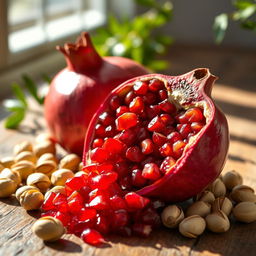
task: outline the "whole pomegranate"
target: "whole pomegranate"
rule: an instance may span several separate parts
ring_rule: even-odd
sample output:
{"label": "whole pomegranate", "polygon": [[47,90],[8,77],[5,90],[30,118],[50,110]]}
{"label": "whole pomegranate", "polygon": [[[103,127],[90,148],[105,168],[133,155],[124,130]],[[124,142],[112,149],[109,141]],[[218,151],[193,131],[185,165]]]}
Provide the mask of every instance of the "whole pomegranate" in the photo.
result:
{"label": "whole pomegranate", "polygon": [[45,100],[45,117],[49,128],[54,140],[67,150],[81,155],[83,150],[85,132],[92,117],[99,107],[102,102],[111,90],[121,83],[131,78],[149,73],[143,66],[129,59],[121,57],[100,57],[93,46],[88,33],[83,32],[75,44],[65,44],[64,47],[57,47],[57,49],[63,53],[66,59],[67,67],[60,71],[54,78],[50,86],[49,92]]}

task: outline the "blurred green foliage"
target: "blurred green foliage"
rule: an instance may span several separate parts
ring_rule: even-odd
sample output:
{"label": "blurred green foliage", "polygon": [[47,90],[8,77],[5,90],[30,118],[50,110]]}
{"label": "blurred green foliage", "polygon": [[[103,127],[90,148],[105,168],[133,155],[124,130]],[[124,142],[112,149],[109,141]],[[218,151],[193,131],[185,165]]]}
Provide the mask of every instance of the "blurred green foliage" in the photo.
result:
{"label": "blurred green foliage", "polygon": [[144,13],[133,18],[134,19],[123,18],[119,20],[111,14],[109,17],[107,26],[103,28],[98,29],[93,37],[93,41],[97,49],[101,55],[120,56],[130,58],[140,63],[153,71],[158,71],[166,69],[168,66],[168,62],[159,58],[158,56],[164,54],[167,48],[174,40],[169,36],[158,33],[156,29],[166,24],[172,19],[173,9],[171,2],[160,3],[156,0],[136,0],[137,3],[146,6],[148,10]]}
{"label": "blurred green foliage", "polygon": [[236,1],[232,1],[232,3],[235,9],[232,13],[223,13],[215,17],[214,23],[213,25],[213,29],[215,37],[215,42],[219,44],[223,41],[228,25],[229,20],[233,21],[238,22],[243,29],[246,29],[256,31],[256,0],[234,0]]}

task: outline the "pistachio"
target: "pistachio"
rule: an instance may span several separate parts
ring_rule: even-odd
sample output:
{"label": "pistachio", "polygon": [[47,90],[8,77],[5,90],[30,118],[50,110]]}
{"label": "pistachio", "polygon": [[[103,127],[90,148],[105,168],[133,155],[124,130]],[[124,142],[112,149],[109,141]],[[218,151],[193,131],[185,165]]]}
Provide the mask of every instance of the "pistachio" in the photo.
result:
{"label": "pistachio", "polygon": [[3,198],[11,196],[15,191],[17,187],[16,183],[11,179],[2,177],[0,177],[0,198]]}
{"label": "pistachio", "polygon": [[180,222],[184,219],[184,214],[182,208],[176,205],[170,205],[166,207],[165,207],[163,211],[162,212],[161,217],[163,225],[169,228],[173,228],[178,226]]}
{"label": "pistachio", "polygon": [[12,180],[16,183],[17,187],[21,182],[21,178],[19,173],[15,171],[8,168],[6,168],[1,172],[0,177],[4,178],[8,178]]}
{"label": "pistachio", "polygon": [[55,155],[56,152],[55,145],[52,141],[46,140],[47,141],[40,142],[40,143],[35,145],[33,149],[33,150],[35,154],[38,158],[42,155],[46,153],[51,153]]}
{"label": "pistachio", "polygon": [[197,215],[193,215],[184,219],[179,225],[179,231],[183,236],[191,238],[195,238],[199,235],[200,235],[204,232],[206,225],[205,221],[201,216]]}
{"label": "pistachio", "polygon": [[207,203],[212,204],[214,202],[215,198],[214,194],[210,191],[206,190],[200,193],[195,197],[195,201],[203,201]]}
{"label": "pistachio", "polygon": [[8,156],[1,159],[1,164],[6,168],[11,168],[11,167],[15,162],[14,163],[14,158],[10,156]]}
{"label": "pistachio", "polygon": [[223,176],[223,182],[225,185],[227,189],[232,190],[234,186],[241,185],[243,182],[242,176],[237,172],[233,170],[228,172]]}
{"label": "pistachio", "polygon": [[80,177],[81,175],[85,175],[87,174],[83,171],[79,171],[75,173],[74,176],[75,177]]}
{"label": "pistachio", "polygon": [[26,180],[29,175],[31,174],[35,171],[35,167],[33,163],[29,161],[25,160],[21,160],[23,161],[18,162],[11,166],[11,168],[13,171],[17,171],[20,175],[22,180]]}
{"label": "pistachio", "polygon": [[46,161],[51,160],[55,162],[56,163],[58,163],[58,161],[54,154],[50,153],[46,153],[42,155],[41,155],[38,160],[37,162],[38,164]]}
{"label": "pistachio", "polygon": [[70,178],[74,177],[74,173],[71,170],[67,169],[60,169],[52,173],[51,177],[51,181],[54,186],[61,185],[59,186],[64,186],[67,180]]}
{"label": "pistachio", "polygon": [[26,185],[24,186],[23,186],[17,189],[15,195],[18,201],[20,201],[20,197],[23,193],[24,192],[30,190],[35,190],[39,191],[39,189],[33,186],[30,186]]}
{"label": "pistachio", "polygon": [[13,148],[14,155],[18,155],[20,153],[24,151],[32,151],[32,144],[28,141],[24,141],[14,146],[14,150]]}
{"label": "pistachio", "polygon": [[188,208],[186,212],[186,216],[198,215],[202,217],[203,217],[207,216],[210,212],[211,210],[211,206],[210,204],[203,201],[196,201],[195,203],[191,204]]}
{"label": "pistachio", "polygon": [[47,198],[50,194],[51,193],[53,192],[57,194],[58,193],[65,195],[66,195],[66,191],[64,186],[55,186],[49,190],[45,193],[45,198]]}
{"label": "pistachio", "polygon": [[233,212],[233,216],[234,216],[236,220],[247,223],[250,223],[256,221],[256,204],[252,202],[241,202],[234,207]]}
{"label": "pistachio", "polygon": [[226,194],[226,188],[223,182],[218,178],[210,185],[209,190],[213,193],[216,198],[221,196],[225,196]]}
{"label": "pistachio", "polygon": [[1,164],[1,163],[0,161],[0,174],[1,172],[5,167]]}
{"label": "pistachio", "polygon": [[230,194],[231,199],[238,203],[241,202],[245,201],[252,202],[256,202],[256,196],[253,189],[251,187],[244,185],[236,185],[232,190]]}
{"label": "pistachio", "polygon": [[213,232],[218,233],[226,232],[230,227],[230,223],[228,218],[224,212],[220,210],[218,210],[210,214],[205,218],[207,226],[208,229]]}
{"label": "pistachio", "polygon": [[32,229],[33,232],[41,239],[45,241],[55,241],[61,238],[61,236],[65,233],[65,229],[63,226],[62,222],[55,218],[50,216],[46,216],[48,217],[43,217],[36,221],[33,226]]}
{"label": "pistachio", "polygon": [[81,160],[80,157],[75,154],[69,154],[65,156],[60,160],[60,162],[59,167],[61,168],[68,169],[72,171],[77,171],[79,167],[77,166],[79,165]]}
{"label": "pistachio", "polygon": [[36,167],[36,172],[40,172],[45,174],[50,177],[52,173],[56,170],[57,166],[58,165],[54,162],[56,161],[48,160],[41,163],[38,163]]}
{"label": "pistachio", "polygon": [[21,199],[19,200],[22,207],[26,210],[35,210],[40,208],[44,200],[44,197],[42,193],[36,189],[29,189],[31,190],[27,190],[22,193],[19,198]]}
{"label": "pistachio", "polygon": [[27,185],[34,186],[38,188],[42,193],[45,193],[50,186],[51,186],[51,182],[48,176],[42,173],[34,173],[30,175],[29,175],[27,179]]}
{"label": "pistachio", "polygon": [[82,171],[84,166],[83,162],[80,162],[78,168],[79,171]]}
{"label": "pistachio", "polygon": [[216,198],[212,205],[212,211],[214,212],[220,210],[224,212],[228,217],[229,215],[230,214],[233,207],[233,205],[231,201],[226,197],[218,197],[220,198]]}
{"label": "pistachio", "polygon": [[42,133],[38,135],[37,135],[35,139],[35,142],[38,144],[45,141],[52,141],[52,137],[51,136],[49,133]]}
{"label": "pistachio", "polygon": [[33,152],[29,151],[22,151],[24,152],[20,152],[14,159],[15,162],[20,162],[18,161],[26,160],[31,162],[35,164],[37,160],[37,159]]}

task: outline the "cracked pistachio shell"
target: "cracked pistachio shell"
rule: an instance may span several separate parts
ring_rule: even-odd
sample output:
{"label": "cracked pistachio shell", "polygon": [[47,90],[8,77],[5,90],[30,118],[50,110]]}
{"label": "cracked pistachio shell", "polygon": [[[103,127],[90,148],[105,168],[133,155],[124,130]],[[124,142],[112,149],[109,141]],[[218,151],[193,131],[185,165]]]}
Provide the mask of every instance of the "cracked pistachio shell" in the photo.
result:
{"label": "cracked pistachio shell", "polygon": [[57,166],[56,162],[51,160],[46,160],[46,161],[39,163],[37,163],[35,172],[43,173],[50,177],[52,173],[56,170]]}
{"label": "cracked pistachio shell", "polygon": [[241,202],[234,207],[233,212],[233,216],[234,216],[236,220],[247,223],[250,223],[256,221],[256,204],[252,202]]}
{"label": "cracked pistachio shell", "polygon": [[230,171],[226,173],[225,174],[222,179],[227,189],[232,190],[235,186],[240,185],[243,183],[243,180],[241,175],[237,172],[233,170],[231,171]]}
{"label": "cracked pistachio shell", "polygon": [[51,177],[51,181],[54,186],[60,185],[58,186],[64,186],[67,180],[73,177],[74,177],[74,173],[71,170],[67,169],[60,169],[52,173]]}
{"label": "cracked pistachio shell", "polygon": [[232,202],[226,197],[218,197],[220,198],[216,198],[212,205],[212,210],[213,212],[221,210],[222,211],[223,211],[228,217],[231,212],[233,207],[233,206]]}
{"label": "cracked pistachio shell", "polygon": [[18,162],[13,165],[12,165],[11,169],[14,171],[17,171],[20,175],[22,180],[26,180],[29,175],[33,173],[34,173],[35,169],[35,167],[33,163],[29,161],[25,160],[21,160],[23,161]]}
{"label": "cracked pistachio shell", "polygon": [[165,207],[161,214],[161,217],[163,225],[169,228],[174,228],[178,226],[180,222],[184,219],[184,214],[182,208],[176,205],[170,205],[166,207]]}
{"label": "cracked pistachio shell", "polygon": [[225,196],[226,194],[226,188],[223,182],[218,178],[210,185],[209,190],[213,193],[216,198],[221,196]]}
{"label": "cracked pistachio shell", "polygon": [[191,238],[195,238],[203,233],[205,229],[206,225],[205,221],[201,216],[197,215],[193,215],[184,219],[179,225],[179,231],[183,236]]}
{"label": "cracked pistachio shell", "polygon": [[65,195],[66,195],[66,191],[64,186],[54,186],[54,187],[50,189],[50,190],[46,192],[45,197],[46,199],[50,194],[51,193],[53,192],[57,194],[58,193]]}
{"label": "cracked pistachio shell", "polygon": [[231,199],[238,203],[241,202],[246,202],[244,201],[252,202],[256,202],[256,196],[253,189],[251,187],[244,185],[236,185],[232,190],[230,194]]}
{"label": "cracked pistachio shell", "polygon": [[51,182],[48,176],[42,173],[34,173],[30,175],[29,175],[27,179],[27,185],[34,186],[38,188],[42,193],[45,193],[51,185]]}
{"label": "cracked pistachio shell", "polygon": [[80,162],[78,167],[78,171],[82,171],[84,166],[83,162]]}
{"label": "cracked pistachio shell", "polygon": [[20,201],[20,197],[23,193],[24,192],[30,190],[35,190],[39,191],[39,189],[33,186],[30,186],[26,185],[24,186],[23,186],[17,189],[15,195],[18,201]]}
{"label": "cracked pistachio shell", "polygon": [[0,176],[0,198],[3,198],[11,196],[16,190],[17,186],[16,182],[11,179],[2,177],[2,179]]}
{"label": "cracked pistachio shell", "polygon": [[19,173],[15,171],[8,168],[6,168],[3,170],[2,171],[0,175],[0,177],[4,178],[8,178],[14,181],[15,182],[17,186],[21,183],[21,178]]}
{"label": "cracked pistachio shell", "polygon": [[68,169],[72,171],[77,171],[79,169],[79,165],[81,161],[81,159],[78,155],[74,154],[69,154],[65,156],[61,159],[59,164],[59,168]]}
{"label": "cracked pistachio shell", "polygon": [[37,220],[32,227],[32,231],[41,239],[45,241],[55,241],[61,238],[64,233],[65,233],[65,229],[62,223],[57,219],[50,216],[46,216],[48,217],[43,217]]}
{"label": "cracked pistachio shell", "polygon": [[198,215],[202,217],[204,217],[208,215],[211,211],[211,206],[210,204],[203,201],[197,201],[195,202],[189,206],[186,212],[186,216]]}
{"label": "cracked pistachio shell", "polygon": [[26,160],[31,162],[35,164],[37,160],[37,158],[33,152],[29,151],[24,151],[22,152],[21,152],[17,155],[16,156],[14,159],[15,162],[19,162],[23,160]]}
{"label": "cracked pistachio shell", "polygon": [[58,160],[54,154],[50,153],[46,153],[42,155],[41,155],[37,161],[37,164],[42,163],[49,160],[54,161],[56,163],[58,163]]}
{"label": "cracked pistachio shell", "polygon": [[215,198],[214,194],[210,191],[206,190],[200,193],[195,197],[195,201],[203,201],[207,203],[212,204],[214,202]]}
{"label": "cracked pistachio shell", "polygon": [[1,164],[6,168],[11,168],[11,167],[15,162],[14,163],[14,158],[10,156],[8,156],[1,159]]}
{"label": "cracked pistachio shell", "polygon": [[205,218],[207,227],[210,231],[217,233],[220,233],[228,231],[230,227],[230,223],[228,218],[224,212],[220,210],[219,210],[210,214]]}
{"label": "cracked pistachio shell", "polygon": [[33,151],[38,158],[42,155],[46,153],[51,153],[55,155],[56,151],[55,145],[52,141],[48,140],[46,140],[44,141],[39,143],[34,146]]}
{"label": "cracked pistachio shell", "polygon": [[36,189],[29,189],[31,190],[24,191],[20,196],[20,203],[23,208],[28,211],[29,210],[35,210],[40,208],[44,200],[44,197],[42,193]]}
{"label": "cracked pistachio shell", "polygon": [[14,146],[13,153],[14,151],[14,155],[18,155],[20,153],[24,151],[32,151],[32,146],[31,142],[27,141],[24,141]]}

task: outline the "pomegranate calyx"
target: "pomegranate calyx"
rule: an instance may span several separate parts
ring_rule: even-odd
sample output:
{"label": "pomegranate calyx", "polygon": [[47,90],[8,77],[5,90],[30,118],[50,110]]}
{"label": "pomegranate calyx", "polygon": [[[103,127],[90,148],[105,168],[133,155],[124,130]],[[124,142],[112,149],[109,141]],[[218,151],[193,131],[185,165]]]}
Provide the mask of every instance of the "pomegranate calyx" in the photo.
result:
{"label": "pomegranate calyx", "polygon": [[100,67],[103,61],[103,60],[97,52],[94,47],[91,40],[89,33],[85,32],[83,32],[77,40],[75,44],[69,43],[64,44],[64,47],[58,46],[56,46],[56,49],[63,53],[65,57],[68,69],[75,72],[83,74],[87,74],[96,69]]}

